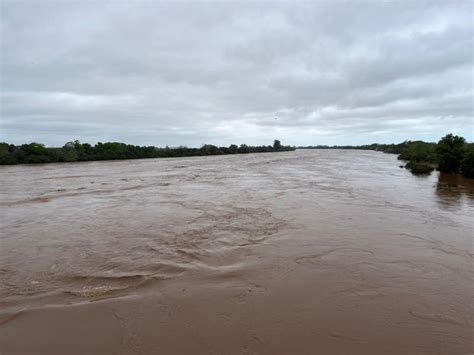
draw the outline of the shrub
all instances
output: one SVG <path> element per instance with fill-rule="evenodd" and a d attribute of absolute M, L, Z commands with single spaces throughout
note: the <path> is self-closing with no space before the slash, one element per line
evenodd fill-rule
<path fill-rule="evenodd" d="M 436 163 L 437 159 L 436 152 L 436 145 L 433 143 L 429 143 L 417 141 L 418 142 L 411 142 L 407 143 L 406 147 L 403 149 L 398 158 L 401 160 L 421 162 Z"/>
<path fill-rule="evenodd" d="M 410 170 L 413 174 L 418 175 L 428 175 L 434 170 L 433 166 L 426 163 L 413 161 L 411 161 L 407 163 L 405 167 Z"/>

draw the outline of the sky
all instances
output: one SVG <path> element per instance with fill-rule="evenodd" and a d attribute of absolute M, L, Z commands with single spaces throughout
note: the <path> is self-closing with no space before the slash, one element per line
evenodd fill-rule
<path fill-rule="evenodd" d="M 228 2 L 88 1 L 43 1 L 1 0 L 0 141 L 18 144 L 36 141 L 51 146 L 58 146 L 75 139 L 89 143 L 116 141 L 139 145 L 200 146 L 206 143 L 220 145 L 238 144 L 267 145 L 278 139 L 284 144 L 295 145 L 389 143 L 420 139 L 433 142 L 451 131 L 473 142 L 474 30 L 473 19 L 474 1 L 396 1 L 260 2 L 240 1 Z"/>

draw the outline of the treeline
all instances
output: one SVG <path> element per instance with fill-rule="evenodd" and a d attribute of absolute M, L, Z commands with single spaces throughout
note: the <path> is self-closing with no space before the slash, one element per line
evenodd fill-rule
<path fill-rule="evenodd" d="M 86 143 L 80 143 L 78 140 L 66 143 L 63 147 L 47 147 L 42 144 L 33 142 L 28 144 L 16 145 L 4 143 L 0 143 L 0 165 L 65 162 L 88 161 L 155 158 L 181 157 L 215 155 L 256 153 L 271 152 L 291 151 L 295 149 L 294 147 L 281 145 L 280 140 L 275 140 L 273 145 L 263 146 L 250 146 L 243 144 L 239 146 L 233 144 L 228 147 L 220 147 L 213 145 L 206 144 L 199 148 L 190 148 L 182 146 L 171 148 L 167 146 L 163 148 L 151 146 L 138 146 L 115 142 L 99 143 L 93 145 Z"/>
<path fill-rule="evenodd" d="M 321 145 L 317 146 L 297 147 L 301 149 L 348 149 L 381 151 L 387 153 L 398 154 L 398 159 L 407 162 L 403 166 L 415 174 L 428 174 L 436 169 L 444 173 L 461 173 L 464 177 L 474 178 L 474 144 L 468 142 L 462 137 L 448 134 L 437 143 L 418 141 L 408 141 L 398 144 L 376 144 L 356 146 L 327 146 Z"/>
<path fill-rule="evenodd" d="M 306 146 L 300 146 L 296 148 L 299 149 L 337 149 L 358 150 L 374 150 L 381 151 L 390 150 L 388 149 L 394 150 L 393 153 L 397 153 L 395 151 L 400 144 L 389 144 L 391 145 L 374 143 L 375 144 L 365 145 L 352 146 L 350 145 L 336 145 L 330 146 L 326 145 Z"/>
<path fill-rule="evenodd" d="M 358 150 L 368 150 L 381 151 L 387 153 L 396 154 L 400 154 L 405 151 L 407 147 L 415 143 L 421 143 L 426 144 L 435 145 L 435 143 L 428 143 L 420 141 L 407 141 L 397 144 L 381 144 L 375 143 L 368 145 L 360 145 L 356 146 L 344 145 L 336 145 L 330 146 L 326 145 L 306 146 L 301 146 L 296 149 L 335 149 Z"/>

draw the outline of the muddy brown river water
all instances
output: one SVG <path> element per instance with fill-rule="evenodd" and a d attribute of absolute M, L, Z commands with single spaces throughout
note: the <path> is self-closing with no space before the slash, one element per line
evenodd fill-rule
<path fill-rule="evenodd" d="M 474 352 L 473 311 L 474 306 L 473 241 L 474 181 L 451 176 L 416 177 L 400 167 L 395 155 L 364 151 L 300 150 L 293 152 L 171 159 L 160 159 L 1 167 L 0 312 L 0 354 L 423 354 L 469 354 Z"/>

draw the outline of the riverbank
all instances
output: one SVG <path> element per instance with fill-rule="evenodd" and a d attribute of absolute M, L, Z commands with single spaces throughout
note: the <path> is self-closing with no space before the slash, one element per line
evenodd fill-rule
<path fill-rule="evenodd" d="M 249 146 L 245 144 L 238 146 L 233 144 L 228 147 L 218 147 L 214 145 L 205 144 L 200 148 L 190 148 L 182 146 L 178 147 L 168 147 L 162 148 L 151 146 L 138 146 L 115 142 L 102 143 L 100 142 L 93 146 L 87 143 L 80 143 L 79 141 L 69 142 L 62 147 L 46 147 L 42 144 L 38 143 L 34 143 L 19 145 L 0 143 L 0 165 L 31 164 L 36 164 L 70 162 L 87 161 L 120 160 L 181 157 L 238 154 L 294 151 L 294 147 L 281 145 L 280 140 L 275 140 L 272 146 Z"/>

